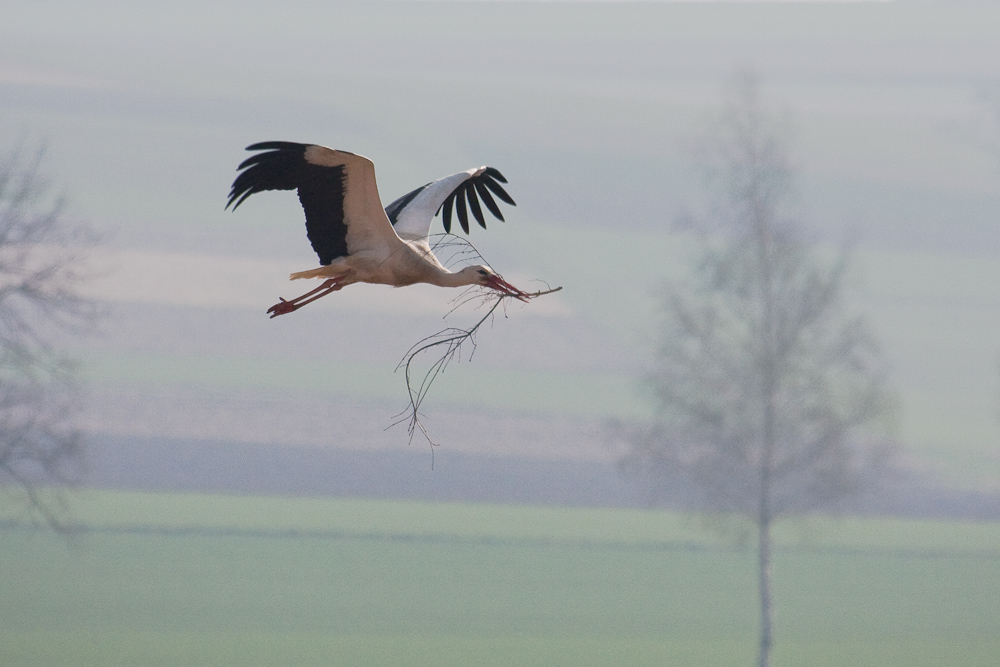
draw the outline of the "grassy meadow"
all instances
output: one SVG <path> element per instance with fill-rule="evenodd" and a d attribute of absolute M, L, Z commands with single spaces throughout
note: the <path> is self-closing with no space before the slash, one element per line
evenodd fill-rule
<path fill-rule="evenodd" d="M 278 498 L 84 491 L 72 499 L 73 521 L 88 528 L 65 537 L 19 525 L 4 528 L 0 588 L 0 663 L 7 665 L 535 665 L 747 665 L 753 661 L 756 622 L 753 554 L 684 517 L 659 511 L 501 506 L 346 499 Z M 775 665 L 991 665 L 1000 651 L 1000 537 L 995 525 L 873 519 L 818 519 L 782 527 L 775 564 L 777 641 Z"/>

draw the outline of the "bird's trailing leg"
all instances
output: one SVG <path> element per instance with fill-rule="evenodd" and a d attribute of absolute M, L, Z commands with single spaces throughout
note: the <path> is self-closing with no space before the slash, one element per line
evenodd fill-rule
<path fill-rule="evenodd" d="M 281 298 L 279 302 L 267 310 L 272 318 L 291 312 L 334 291 L 338 291 L 344 287 L 343 277 L 329 279 L 313 290 L 296 298 L 289 301 Z"/>

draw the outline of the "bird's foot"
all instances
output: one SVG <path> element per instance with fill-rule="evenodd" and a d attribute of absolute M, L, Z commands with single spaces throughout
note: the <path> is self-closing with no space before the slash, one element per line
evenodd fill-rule
<path fill-rule="evenodd" d="M 290 301 L 281 298 L 279 303 L 268 309 L 271 319 L 280 315 L 292 312 L 303 306 L 334 291 L 344 288 L 343 278 L 331 278 L 315 289 Z"/>
<path fill-rule="evenodd" d="M 286 314 L 296 310 L 301 306 L 291 302 L 287 301 L 281 297 L 279 302 L 267 310 L 267 313 L 270 314 L 270 318 L 272 319 L 280 315 Z"/>

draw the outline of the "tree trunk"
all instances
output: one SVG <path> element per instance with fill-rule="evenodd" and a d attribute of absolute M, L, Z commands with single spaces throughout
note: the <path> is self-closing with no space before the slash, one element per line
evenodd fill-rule
<path fill-rule="evenodd" d="M 760 619 L 759 667 L 769 667 L 772 642 L 771 562 L 771 545 L 770 532 L 773 514 L 771 503 L 773 467 L 775 454 L 777 409 L 776 402 L 780 374 L 776 336 L 778 326 L 772 256 L 774 245 L 772 234 L 772 212 L 762 196 L 766 188 L 755 178 L 753 193 L 754 228 L 759 256 L 760 286 L 763 310 L 761 326 L 762 347 L 761 370 L 763 409 L 762 439 L 761 443 L 759 503 L 757 512 Z M 762 157 L 755 154 L 755 163 Z"/>
<path fill-rule="evenodd" d="M 759 659 L 758 667 L 769 667 L 772 642 L 772 613 L 771 590 L 771 551 L 770 520 L 766 517 L 761 517 L 758 527 L 758 551 L 760 618 Z"/>

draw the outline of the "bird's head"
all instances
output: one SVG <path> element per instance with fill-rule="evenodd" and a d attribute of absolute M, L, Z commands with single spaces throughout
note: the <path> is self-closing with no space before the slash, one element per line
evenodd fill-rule
<path fill-rule="evenodd" d="M 476 284 L 484 286 L 494 290 L 506 296 L 511 296 L 526 302 L 529 297 L 528 293 L 521 290 L 508 283 L 498 274 L 487 266 L 480 265 L 468 266 L 459 273 L 464 274 L 472 284 Z"/>

